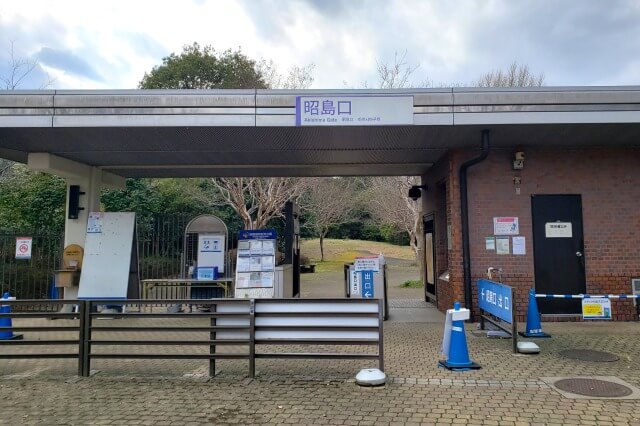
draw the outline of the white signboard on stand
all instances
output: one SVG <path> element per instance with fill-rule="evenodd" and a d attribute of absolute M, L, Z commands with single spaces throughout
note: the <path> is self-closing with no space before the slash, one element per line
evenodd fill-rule
<path fill-rule="evenodd" d="M 137 253 L 133 253 L 135 238 L 135 213 L 123 212 L 109 212 L 101 214 L 100 232 L 87 232 L 85 242 L 84 255 L 78 294 L 78 298 L 82 299 L 95 298 L 127 298 L 132 262 L 134 255 L 137 263 Z M 134 272 L 137 273 L 137 264 Z"/>
<path fill-rule="evenodd" d="M 198 249 L 197 262 L 198 268 L 209 268 L 218 267 L 218 272 L 221 275 L 225 273 L 225 255 L 224 251 L 225 245 L 225 236 L 221 234 L 198 234 Z"/>

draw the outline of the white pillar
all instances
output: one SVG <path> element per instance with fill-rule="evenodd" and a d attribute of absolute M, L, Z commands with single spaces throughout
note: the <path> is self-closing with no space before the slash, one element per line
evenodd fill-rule
<path fill-rule="evenodd" d="M 84 248 L 85 242 L 86 230 L 89 212 L 100 211 L 100 203 L 101 181 L 102 175 L 101 170 L 93 167 L 89 178 L 67 178 L 67 194 L 65 212 L 65 225 L 64 248 L 71 244 L 76 244 Z M 80 185 L 80 191 L 85 193 L 79 197 L 79 206 L 85 209 L 78 212 L 78 219 L 68 219 L 69 193 L 69 185 Z M 78 287 L 65 287 L 64 292 L 64 299 L 76 299 L 78 295 Z"/>

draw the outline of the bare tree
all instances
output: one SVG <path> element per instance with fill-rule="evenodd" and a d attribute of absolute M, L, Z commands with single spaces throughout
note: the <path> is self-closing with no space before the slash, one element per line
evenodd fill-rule
<path fill-rule="evenodd" d="M 395 51 L 393 63 L 377 61 L 377 68 L 379 88 L 382 89 L 390 89 L 412 87 L 409 80 L 412 75 L 419 67 L 419 65 L 412 66 L 407 63 L 406 58 L 407 53 L 406 51 L 400 55 Z"/>
<path fill-rule="evenodd" d="M 290 178 L 216 178 L 211 179 L 219 194 L 219 198 L 214 204 L 231 206 L 241 218 L 245 229 L 260 229 L 265 227 L 271 219 L 282 216 L 282 209 L 287 201 L 296 201 L 310 185 L 310 180 Z M 285 76 L 279 72 L 273 60 L 269 61 L 262 60 L 255 67 L 269 88 L 296 89 L 308 88 L 314 81 L 313 72 L 315 66 L 311 64 L 301 67 L 295 66 L 291 68 Z"/>
<path fill-rule="evenodd" d="M 324 261 L 324 251 L 323 242 L 331 226 L 342 222 L 347 219 L 353 208 L 353 194 L 351 186 L 352 180 L 345 178 L 319 178 L 314 180 L 302 202 L 302 208 L 312 213 L 313 217 L 312 226 L 319 236 L 319 240 L 321 257 L 321 261 Z"/>
<path fill-rule="evenodd" d="M 521 65 L 514 61 L 506 70 L 495 69 L 484 74 L 477 80 L 473 84 L 478 87 L 536 87 L 544 85 L 545 76 L 544 73 L 534 74 L 527 64 Z"/>
<path fill-rule="evenodd" d="M 243 221 L 244 229 L 263 229 L 271 219 L 282 216 L 282 210 L 285 203 L 290 200 L 295 201 L 303 194 L 309 184 L 308 180 L 292 178 L 215 178 L 211 180 L 219 193 L 219 199 L 214 204 L 231 206 L 238 214 Z"/>
<path fill-rule="evenodd" d="M 15 53 L 15 42 L 11 40 L 10 44 L 8 64 L 8 73 L 0 77 L 4 90 L 16 90 L 35 69 L 39 67 L 39 62 L 35 59 L 31 59 L 23 57 L 17 57 Z M 53 84 L 54 80 L 47 76 L 47 79 L 38 87 L 41 89 L 47 88 Z"/>
<path fill-rule="evenodd" d="M 315 78 L 313 74 L 315 68 L 315 64 L 309 64 L 302 66 L 294 66 L 288 70 L 286 75 L 281 73 L 273 60 L 267 61 L 263 59 L 258 63 L 256 67 L 258 71 L 262 76 L 267 86 L 272 89 L 306 89 L 310 87 Z"/>
<path fill-rule="evenodd" d="M 422 247 L 420 235 L 422 223 L 420 213 L 420 203 L 407 197 L 407 194 L 410 187 L 418 184 L 418 177 L 410 176 L 398 176 L 394 177 L 375 177 L 370 180 L 369 203 L 372 215 L 381 223 L 392 225 L 403 232 L 406 232 L 409 237 L 410 245 L 414 252 L 416 259 L 420 259 Z"/>

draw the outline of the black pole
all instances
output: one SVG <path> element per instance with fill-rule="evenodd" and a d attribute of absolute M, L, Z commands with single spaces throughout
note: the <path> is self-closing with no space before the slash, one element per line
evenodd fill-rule
<path fill-rule="evenodd" d="M 471 312 L 470 320 L 473 321 L 471 274 L 471 269 L 469 239 L 468 197 L 467 190 L 467 169 L 472 166 L 485 160 L 489 154 L 490 146 L 490 131 L 486 129 L 482 131 L 482 151 L 480 155 L 467 161 L 461 165 L 459 171 L 460 187 L 462 230 L 463 266 L 464 287 L 465 295 L 465 305 Z"/>

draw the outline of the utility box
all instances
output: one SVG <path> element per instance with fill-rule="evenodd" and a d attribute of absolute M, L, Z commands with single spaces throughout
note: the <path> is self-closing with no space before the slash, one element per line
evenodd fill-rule
<path fill-rule="evenodd" d="M 79 286 L 83 255 L 83 248 L 76 244 L 73 244 L 66 247 L 63 252 L 62 269 L 54 271 L 55 277 L 55 283 L 56 287 L 75 287 Z"/>

